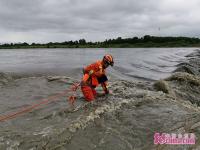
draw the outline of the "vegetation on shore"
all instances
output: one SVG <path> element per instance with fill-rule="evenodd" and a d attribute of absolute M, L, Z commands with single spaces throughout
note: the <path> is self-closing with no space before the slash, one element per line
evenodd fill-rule
<path fill-rule="evenodd" d="M 29 44 L 25 42 L 23 43 L 12 43 L 0 44 L 0 49 L 9 49 L 28 48 L 127 48 L 154 47 L 199 47 L 200 45 L 200 40 L 199 38 L 181 37 L 159 37 L 147 35 L 144 35 L 146 36 L 140 38 L 136 37 L 130 38 L 123 38 L 119 37 L 115 39 L 109 39 L 102 42 L 88 42 L 84 39 L 81 39 L 77 41 L 53 42 L 55 43 L 51 42 L 43 44 L 35 43 Z"/>

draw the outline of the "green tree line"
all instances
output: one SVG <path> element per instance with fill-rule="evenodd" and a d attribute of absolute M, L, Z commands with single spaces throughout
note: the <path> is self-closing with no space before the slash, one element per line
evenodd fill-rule
<path fill-rule="evenodd" d="M 198 38 L 184 37 L 160 37 L 154 36 L 146 35 L 140 38 L 138 37 L 128 38 L 123 38 L 119 37 L 115 39 L 108 39 L 102 42 L 88 42 L 84 39 L 82 39 L 75 41 L 55 42 L 44 43 L 44 44 L 39 43 L 35 43 L 29 44 L 25 42 L 23 43 L 10 43 L 0 44 L 0 48 L 2 49 L 6 49 L 29 48 L 125 48 L 144 47 L 199 47 L 200 45 L 200 39 Z"/>

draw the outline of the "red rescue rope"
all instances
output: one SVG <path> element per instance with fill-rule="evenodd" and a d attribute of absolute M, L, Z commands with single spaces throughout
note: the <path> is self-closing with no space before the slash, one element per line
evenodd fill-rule
<path fill-rule="evenodd" d="M 32 110 L 44 105 L 46 105 L 52 102 L 58 101 L 60 99 L 57 99 L 68 94 L 69 92 L 76 91 L 77 87 L 78 89 L 79 84 L 77 85 L 73 84 L 75 85 L 71 86 L 73 87 L 67 90 L 63 90 L 65 91 L 56 94 L 52 96 L 46 97 L 48 98 L 42 99 L 39 103 L 31 104 L 31 105 L 24 108 L 15 112 L 14 112 L 0 116 L 0 122 L 1 122 L 12 119 L 24 114 L 32 111 Z M 69 99 L 69 100 L 71 103 L 70 98 L 73 96 L 70 96 Z M 73 102 L 74 104 L 74 101 Z"/>

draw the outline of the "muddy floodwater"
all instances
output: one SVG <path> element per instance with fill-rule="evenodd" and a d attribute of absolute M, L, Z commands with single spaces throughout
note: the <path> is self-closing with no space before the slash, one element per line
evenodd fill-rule
<path fill-rule="evenodd" d="M 141 48 L 139 49 L 39 49 L 17 50 L 0 50 L 0 150 L 98 150 L 200 150 L 200 85 L 200 50 L 197 48 L 152 48 L 149 49 Z M 72 84 L 80 81 L 82 74 L 82 67 L 99 59 L 106 53 L 112 54 L 115 60 L 115 66 L 107 70 L 109 81 L 110 95 L 103 97 L 99 97 L 94 101 L 89 103 L 85 101 L 80 90 L 75 93 L 69 90 Z M 182 145 L 154 144 L 154 135 L 156 132 L 161 133 L 178 134 L 193 133 L 195 136 L 195 144 L 189 145 Z M 77 95 L 74 105 L 70 105 L 67 98 L 73 94 Z M 42 104 L 26 112 L 22 110 L 38 104 Z M 100 94 L 103 90 L 98 86 L 97 90 Z M 54 99 L 47 104 L 45 100 Z"/>

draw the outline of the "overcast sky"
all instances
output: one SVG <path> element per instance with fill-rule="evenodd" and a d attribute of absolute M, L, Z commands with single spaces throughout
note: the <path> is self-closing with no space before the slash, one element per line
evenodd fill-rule
<path fill-rule="evenodd" d="M 181 36 L 200 37 L 200 0 L 0 0 L 0 43 L 9 42 L 36 42 L 43 43 L 52 41 L 53 42 L 57 41 L 59 42 L 84 38 L 88 41 L 101 41 L 110 38 L 122 37 L 123 38 L 138 36 L 140 37 L 145 35 L 166 36 Z"/>

